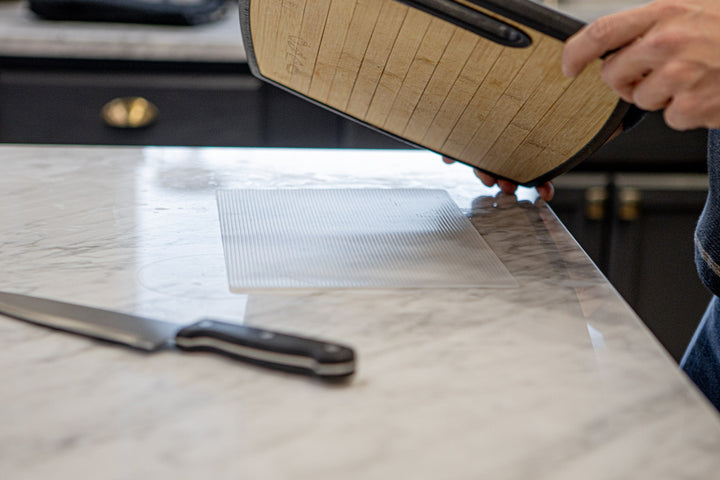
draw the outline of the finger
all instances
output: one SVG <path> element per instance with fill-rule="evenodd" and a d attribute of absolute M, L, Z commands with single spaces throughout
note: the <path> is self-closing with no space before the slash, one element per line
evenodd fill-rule
<path fill-rule="evenodd" d="M 656 23 L 658 14 L 657 10 L 648 6 L 644 6 L 602 17 L 582 29 L 567 41 L 563 51 L 562 68 L 565 75 L 569 77 L 574 77 L 581 73 L 589 63 L 609 52 L 624 46 L 643 34 Z"/>
<path fill-rule="evenodd" d="M 554 196 L 554 186 L 551 182 L 547 182 L 535 188 L 542 199 L 549 202 Z"/>
<path fill-rule="evenodd" d="M 447 157 L 443 156 L 442 159 L 446 164 L 450 164 L 455 163 L 455 161 Z"/>
<path fill-rule="evenodd" d="M 497 180 L 497 183 L 503 193 L 508 194 L 514 194 L 517 188 L 517 184 L 511 182 L 507 180 Z"/>
<path fill-rule="evenodd" d="M 706 72 L 693 86 L 674 95 L 670 103 L 664 110 L 664 120 L 672 128 L 678 130 L 686 130 L 696 128 L 716 129 L 720 127 L 720 97 L 717 93 L 717 87 L 720 83 L 720 73 L 710 74 Z"/>
<path fill-rule="evenodd" d="M 642 109 L 650 111 L 658 110 L 667 107 L 674 96 L 690 89 L 698 82 L 702 74 L 697 68 L 684 62 L 672 62 L 653 72 L 636 85 L 632 93 L 632 97 L 630 101 Z"/>
<path fill-rule="evenodd" d="M 674 96 L 663 112 L 664 119 L 666 124 L 673 129 L 682 131 L 697 128 L 716 128 L 720 127 L 720 99 L 712 96 L 704 95 L 702 87 L 692 90 L 682 92 Z"/>
<path fill-rule="evenodd" d="M 621 96 L 621 98 L 627 102 L 632 102 L 635 88 L 655 69 L 661 66 L 664 60 L 652 55 L 644 45 L 642 41 L 637 41 L 617 52 L 606 59 L 603 64 L 601 73 L 603 80 Z"/>
<path fill-rule="evenodd" d="M 475 174 L 481 181 L 485 186 L 490 187 L 494 186 L 497 182 L 496 178 L 481 171 L 477 169 L 473 169 Z"/>
<path fill-rule="evenodd" d="M 690 105 L 696 103 L 687 95 L 680 94 L 673 98 L 663 112 L 663 117 L 666 124 L 671 128 L 675 130 L 682 131 L 702 126 L 698 120 L 697 109 L 690 107 Z"/>

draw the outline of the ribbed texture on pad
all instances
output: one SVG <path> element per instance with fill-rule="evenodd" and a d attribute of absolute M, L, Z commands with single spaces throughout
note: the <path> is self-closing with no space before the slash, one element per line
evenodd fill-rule
<path fill-rule="evenodd" d="M 517 285 L 512 276 L 444 190 L 410 189 L 300 189 L 296 190 L 221 190 L 216 193 L 230 289 L 236 291 L 251 288 L 446 287 L 488 286 L 509 287 Z"/>

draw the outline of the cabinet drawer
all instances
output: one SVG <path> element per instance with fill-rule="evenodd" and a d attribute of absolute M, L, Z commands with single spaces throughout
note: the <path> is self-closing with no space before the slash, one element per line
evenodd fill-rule
<path fill-rule="evenodd" d="M 167 74 L 66 72 L 62 71 L 44 72 L 13 70 L 0 73 L 0 140 L 9 143 L 47 143 L 141 145 L 188 145 L 233 146 L 258 145 L 262 142 L 263 108 L 260 82 L 249 75 L 241 74 Z M 156 106 L 159 113 L 155 122 L 142 128 L 119 128 L 108 126 L 101 116 L 102 107 L 117 97 L 143 97 Z"/>

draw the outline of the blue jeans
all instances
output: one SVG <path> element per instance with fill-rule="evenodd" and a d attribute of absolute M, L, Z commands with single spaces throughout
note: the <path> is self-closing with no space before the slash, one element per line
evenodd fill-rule
<path fill-rule="evenodd" d="M 714 295 L 681 361 L 680 366 L 697 386 L 708 398 L 719 411 L 720 409 L 720 299 Z"/>

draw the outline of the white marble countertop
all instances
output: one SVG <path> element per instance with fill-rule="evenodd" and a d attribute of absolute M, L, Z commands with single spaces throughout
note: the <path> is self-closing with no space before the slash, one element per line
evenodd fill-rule
<path fill-rule="evenodd" d="M 116 23 L 70 22 L 43 20 L 32 12 L 23 0 L 0 1 L 0 56 L 60 58 L 209 62 L 245 62 L 246 58 L 241 36 L 237 6 L 233 4 L 225 16 L 216 22 L 195 26 L 165 26 Z"/>
<path fill-rule="evenodd" d="M 358 151 L 18 146 L 0 146 L 3 174 L 0 178 L 0 288 L 181 322 L 209 316 L 338 340 L 355 346 L 359 357 L 358 373 L 347 383 L 333 384 L 252 366 L 208 354 L 189 354 L 173 351 L 145 354 L 0 316 L 0 479 L 94 479 L 393 479 L 653 479 L 714 479 L 720 471 L 720 419 L 576 244 L 548 207 L 526 188 L 518 196 L 499 196 L 479 183 L 465 166 L 445 166 L 436 155 L 419 151 Z M 235 294 L 228 292 L 215 200 L 217 188 L 439 188 L 447 190 L 517 281 L 518 287 L 301 290 L 264 290 Z"/>
<path fill-rule="evenodd" d="M 99 23 L 46 21 L 39 18 L 30 11 L 24 0 L 0 1 L 0 56 L 135 60 L 213 62 L 245 62 L 246 58 L 241 38 L 237 8 L 234 4 L 224 18 L 217 22 L 193 27 L 184 27 Z M 565 0 L 558 3 L 551 0 L 546 2 L 571 15 L 587 21 L 644 2 L 640 0 Z"/>

